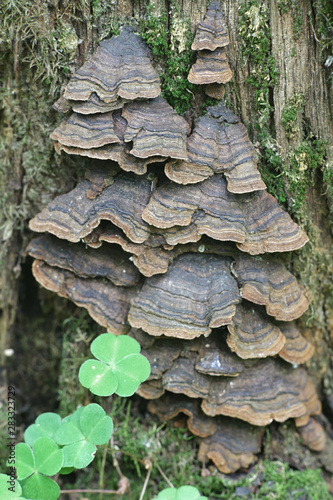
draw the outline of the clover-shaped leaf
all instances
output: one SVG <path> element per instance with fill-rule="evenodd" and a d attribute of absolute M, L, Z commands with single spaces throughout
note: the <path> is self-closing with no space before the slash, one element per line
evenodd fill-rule
<path fill-rule="evenodd" d="M 35 441 L 32 449 L 25 443 L 19 443 L 16 447 L 16 466 L 17 476 L 22 487 L 22 492 L 24 497 L 34 500 L 55 500 L 59 497 L 60 491 L 59 486 L 48 476 L 52 476 L 59 472 L 63 465 L 64 460 L 64 456 L 63 452 L 52 439 L 45 437 L 41 437 Z"/>
<path fill-rule="evenodd" d="M 105 333 L 97 337 L 91 344 L 91 351 L 97 360 L 87 360 L 81 367 L 79 373 L 79 379 L 82 385 L 98 396 L 108 396 L 114 393 L 122 397 L 131 396 L 136 391 L 138 387 L 150 374 L 150 366 L 148 360 L 140 354 L 140 344 L 134 339 L 125 335 L 116 335 Z"/>
<path fill-rule="evenodd" d="M 22 489 L 24 497 L 25 498 L 33 500 L 57 500 L 60 495 L 60 489 L 58 484 L 53 480 L 51 478 L 38 473 L 35 473 L 24 481 L 22 484 Z"/>
<path fill-rule="evenodd" d="M 48 438 L 39 438 L 33 446 L 33 453 L 35 458 L 36 470 L 42 474 L 48 476 L 52 476 L 59 472 L 62 467 L 63 463 L 63 454 L 62 450 L 58 447 L 54 441 Z"/>
<path fill-rule="evenodd" d="M 208 498 L 201 496 L 199 491 L 195 487 L 191 486 L 183 486 L 179 488 L 167 488 L 162 491 L 158 495 L 154 500 L 208 500 Z"/>
<path fill-rule="evenodd" d="M 5 474 L 0 474 L 0 496 L 1 500 L 23 500 L 22 493 L 22 489 L 18 481 Z"/>
<path fill-rule="evenodd" d="M 42 414 L 38 416 L 34 424 L 30 425 L 24 433 L 24 439 L 27 444 L 32 447 L 38 438 L 42 437 L 48 437 L 52 439 L 55 433 L 61 424 L 61 417 L 57 414 L 51 412 L 47 412 Z"/>
<path fill-rule="evenodd" d="M 15 449 L 16 455 L 16 467 L 17 479 L 22 480 L 29 476 L 35 472 L 35 462 L 33 453 L 31 448 L 25 443 L 18 443 Z"/>
<path fill-rule="evenodd" d="M 54 435 L 54 439 L 58 444 L 63 446 L 64 461 L 63 466 L 65 471 L 69 467 L 81 468 L 85 467 L 91 463 L 94 458 L 96 451 L 96 445 L 105 444 L 111 437 L 113 430 L 113 426 L 112 419 L 106 415 L 102 407 L 97 404 L 90 404 L 77 410 L 70 416 L 66 417 L 63 421 L 61 426 Z"/>

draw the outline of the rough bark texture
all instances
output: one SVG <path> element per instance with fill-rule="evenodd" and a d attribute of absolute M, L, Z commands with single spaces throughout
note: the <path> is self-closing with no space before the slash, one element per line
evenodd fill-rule
<path fill-rule="evenodd" d="M 308 234 L 310 241 L 305 248 L 284 257 L 285 262 L 307 289 L 312 301 L 312 308 L 299 322 L 303 335 L 315 345 L 315 353 L 307 367 L 321 395 L 326 416 L 331 419 L 333 415 L 333 293 L 332 285 L 333 239 L 332 223 L 333 163 L 333 80 L 328 61 L 332 48 L 327 1 L 297 0 L 291 2 L 272 0 L 226 0 L 221 4 L 229 30 L 230 42 L 227 53 L 234 80 L 226 85 L 226 101 L 247 127 L 260 159 L 259 167 L 269 190 Z M 44 1 L 24 0 L 20 2 L 5 2 L 0 14 L 1 38 L 4 42 L 0 59 L 1 85 L 0 138 L 0 366 L 22 363 L 27 354 L 19 343 L 30 327 L 36 338 L 43 339 L 42 328 L 30 310 L 42 315 L 42 306 L 33 309 L 27 298 L 28 294 L 39 300 L 44 300 L 44 312 L 54 318 L 50 332 L 50 343 L 57 339 L 59 322 L 67 315 L 45 291 L 37 297 L 37 287 L 31 279 L 30 264 L 26 265 L 25 248 L 31 236 L 26 223 L 57 194 L 68 192 L 78 178 L 83 178 L 84 159 L 55 154 L 49 134 L 62 119 L 51 107 L 71 75 L 86 59 L 101 39 L 108 37 L 124 23 L 134 18 L 136 24 L 145 19 L 148 1 L 144 0 L 108 1 L 104 0 Z M 170 40 L 174 55 L 184 46 L 187 18 L 192 32 L 206 11 L 206 0 L 156 0 L 149 13 L 156 16 L 168 11 L 165 21 L 170 31 Z M 207 104 L 201 90 L 196 88 L 188 115 L 195 121 Z M 13 348 L 17 352 L 11 360 L 5 356 L 5 348 Z M 165 68 L 156 56 L 156 68 L 162 72 Z M 26 366 L 21 373 L 21 380 L 30 374 Z M 61 356 L 56 347 L 51 354 Z M 31 339 L 36 349 L 38 342 Z"/>

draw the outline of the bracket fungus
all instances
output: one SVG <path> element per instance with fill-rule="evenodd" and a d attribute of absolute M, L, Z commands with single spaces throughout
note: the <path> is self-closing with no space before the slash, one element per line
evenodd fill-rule
<path fill-rule="evenodd" d="M 186 139 L 190 129 L 188 124 L 185 119 L 178 115 L 174 109 L 161 97 L 143 103 L 137 102 L 126 105 L 123 109 L 122 116 L 126 119 L 127 125 L 124 132 L 124 138 L 125 142 L 133 141 L 133 146 L 130 152 L 133 155 L 140 158 L 146 158 L 152 156 L 161 156 L 182 159 L 187 159 L 186 146 Z"/>
<path fill-rule="evenodd" d="M 307 424 L 297 428 L 299 434 L 304 444 L 305 444 L 311 449 L 315 451 L 321 451 L 325 448 L 326 444 L 326 434 L 321 424 L 314 419 L 310 418 Z"/>
<path fill-rule="evenodd" d="M 152 335 L 164 335 L 191 339 L 201 335 L 208 336 L 212 328 L 230 323 L 232 317 L 235 313 L 235 306 L 240 300 L 237 283 L 230 273 L 230 261 L 220 259 L 212 255 L 191 255 L 187 254 L 179 257 L 170 267 L 168 273 L 147 279 L 140 293 L 133 300 L 128 319 L 133 327 L 141 328 Z"/>
<path fill-rule="evenodd" d="M 30 227 L 33 231 L 42 232 L 48 232 L 71 242 L 78 242 L 91 233 L 93 229 L 99 225 L 102 220 L 109 220 L 122 229 L 131 240 L 137 243 L 143 243 L 149 236 L 148 224 L 141 219 L 141 214 L 148 202 L 151 191 L 151 181 L 142 178 L 138 179 L 122 175 L 118 175 L 112 184 L 106 188 L 94 199 L 88 198 L 87 193 L 92 185 L 88 180 L 84 180 L 68 193 L 57 197 L 40 213 L 30 221 Z"/>
<path fill-rule="evenodd" d="M 54 130 L 50 136 L 53 140 L 59 142 L 59 150 L 63 146 L 88 149 L 101 147 L 108 144 L 121 142 L 116 132 L 113 118 L 113 114 L 109 112 L 110 113 L 91 115 L 81 115 L 77 113 L 72 113 L 68 119 L 62 121 L 60 125 Z"/>
<path fill-rule="evenodd" d="M 60 111 L 74 111 L 52 134 L 56 150 L 91 158 L 90 169 L 74 190 L 57 197 L 30 221 L 30 229 L 40 233 L 49 233 L 32 240 L 27 250 L 34 259 L 33 274 L 41 285 L 87 309 L 92 318 L 115 334 L 128 333 L 139 341 L 152 366 L 151 376 L 138 389 L 138 394 L 150 400 L 149 409 L 165 420 L 182 413 L 188 417 L 188 428 L 200 439 L 199 460 L 213 460 L 220 472 L 228 473 L 250 466 L 259 450 L 265 425 L 294 418 L 304 441 L 312 449 L 322 449 L 325 441 L 323 429 L 310 417 L 321 412 L 320 402 L 306 370 L 295 366 L 310 360 L 314 348 L 292 322 L 304 313 L 309 304 L 302 287 L 274 254 L 302 248 L 309 238 L 266 190 L 257 168 L 257 158 L 244 125 L 222 102 L 200 118 L 189 137 L 189 126 L 160 95 L 159 78 L 151 63 L 148 49 L 132 29 L 124 28 L 120 34 L 102 42 L 90 59 L 73 75 L 56 107 Z M 212 2 L 203 21 L 199 26 L 192 48 L 199 51 L 199 61 L 209 61 L 223 55 L 229 40 L 218 2 Z M 164 173 L 156 162 L 166 162 Z"/>
<path fill-rule="evenodd" d="M 160 83 L 158 75 L 150 60 L 149 52 L 145 44 L 139 36 L 135 34 L 131 28 L 125 26 L 119 35 L 107 40 L 102 41 L 92 56 L 72 77 L 66 87 L 63 96 L 76 111 L 83 113 L 89 113 L 104 112 L 103 105 L 106 104 L 106 111 L 110 111 L 110 103 L 113 109 L 121 108 L 126 100 L 154 98 L 160 94 Z"/>
<path fill-rule="evenodd" d="M 283 422 L 289 418 L 296 418 L 303 417 L 303 422 L 307 423 L 310 416 L 320 414 L 321 406 L 313 384 L 304 369 L 300 368 L 296 369 L 281 360 L 271 358 L 247 360 L 242 360 L 235 354 L 229 353 L 229 357 L 234 357 L 236 362 L 243 367 L 235 377 L 222 372 L 212 375 L 208 372 L 199 372 L 197 368 L 197 362 L 203 360 L 206 346 L 212 344 L 215 349 L 221 351 L 221 356 L 229 350 L 218 332 L 214 332 L 207 340 L 203 337 L 191 341 L 182 340 L 184 347 L 180 354 L 164 372 L 161 377 L 162 388 L 166 391 L 178 394 L 184 394 L 189 397 L 202 400 L 201 407 L 204 413 L 209 416 L 223 415 L 243 420 L 255 426 L 264 426 L 274 421 Z M 160 342 L 167 342 L 163 339 L 156 338 L 155 343 L 145 349 L 145 355 L 150 359 L 154 358 Z M 186 348 L 185 343 L 191 343 Z"/>
<path fill-rule="evenodd" d="M 135 266 L 128 259 L 124 251 L 116 245 L 108 248 L 103 247 L 96 249 L 89 248 L 81 243 L 74 244 L 57 238 L 51 235 L 43 235 L 32 240 L 28 246 L 27 251 L 33 258 L 45 261 L 49 266 L 61 268 L 72 272 L 78 276 L 84 278 L 105 278 L 111 281 L 115 285 L 128 287 L 135 286 L 140 282 L 140 274 Z"/>
<path fill-rule="evenodd" d="M 240 196 L 227 191 L 225 179 L 220 175 L 216 174 L 198 184 L 187 186 L 175 185 L 171 182 L 163 184 L 153 192 L 148 204 L 143 212 L 142 217 L 145 221 L 153 226 L 164 229 L 176 226 L 185 226 L 183 230 L 179 229 L 170 235 L 166 232 L 166 242 L 172 245 L 189 242 L 198 241 L 203 234 L 220 241 L 235 241 L 239 249 L 252 255 L 268 252 L 282 252 L 294 250 L 300 248 L 306 244 L 308 238 L 298 225 L 293 222 L 289 215 L 281 209 L 276 199 L 265 191 L 258 191 Z"/>
<path fill-rule="evenodd" d="M 226 83 L 230 81 L 232 77 L 232 72 L 230 69 L 224 49 L 217 49 L 212 52 L 207 50 L 202 50 L 198 55 L 196 63 L 191 68 L 188 77 L 189 82 L 198 85 L 202 85 L 216 83 Z"/>
<path fill-rule="evenodd" d="M 128 332 L 129 327 L 127 321 L 127 317 L 130 301 L 135 291 L 132 287 L 123 287 L 114 285 L 108 280 L 93 278 L 81 278 L 73 273 L 65 270 L 61 268 L 49 266 L 45 261 L 35 260 L 33 264 L 33 274 L 36 280 L 45 288 L 56 293 L 60 296 L 69 299 L 79 306 L 87 309 L 91 317 L 98 323 L 108 329 L 110 333 L 120 334 Z"/>
<path fill-rule="evenodd" d="M 265 189 L 266 187 L 257 168 L 257 158 L 254 148 L 250 142 L 246 128 L 235 114 L 226 108 L 222 101 L 218 106 L 207 108 L 207 114 L 199 119 L 187 142 L 188 161 L 169 161 L 165 168 L 166 175 L 173 181 L 180 184 L 198 183 L 217 173 L 223 173 L 227 179 L 227 187 L 230 192 L 237 193 L 243 193 Z"/>
<path fill-rule="evenodd" d="M 97 159 L 117 161 L 122 169 L 140 174 L 146 173 L 148 163 L 162 161 L 168 158 L 187 159 L 186 140 L 190 130 L 187 122 L 160 96 L 154 99 L 130 103 L 124 106 L 120 115 L 118 111 L 101 114 L 85 115 L 74 113 L 60 124 L 51 135 L 58 153 L 63 152 Z"/>
<path fill-rule="evenodd" d="M 278 326 L 272 322 L 251 305 L 243 303 L 237 306 L 235 315 L 233 316 L 231 324 L 228 325 L 229 334 L 227 339 L 227 343 L 231 350 L 235 352 L 240 357 L 244 359 L 265 357 L 274 355 L 280 352 L 285 343 L 285 338 Z"/>
<path fill-rule="evenodd" d="M 259 256 L 253 257 L 242 253 L 235 261 L 233 268 L 233 272 L 239 284 L 243 299 L 253 302 L 259 305 L 265 305 L 268 314 L 281 321 L 291 321 L 299 317 L 307 310 L 309 303 L 302 287 L 295 278 L 282 264 L 270 257 Z"/>
<path fill-rule="evenodd" d="M 174 394 L 168 394 L 156 400 L 150 401 L 148 408 L 150 412 L 155 414 L 162 420 L 168 420 L 177 416 L 182 413 L 188 417 L 187 421 L 187 425 L 190 432 L 199 438 L 200 445 L 198 455 L 200 461 L 205 462 L 210 459 L 214 462 L 219 471 L 229 474 L 236 471 L 241 468 L 245 468 L 252 464 L 255 460 L 255 454 L 259 452 L 264 429 L 259 427 L 254 427 L 244 422 L 237 422 L 233 419 L 225 417 L 212 418 L 205 415 L 200 408 L 198 401 Z"/>
<path fill-rule="evenodd" d="M 207 49 L 212 51 L 219 47 L 223 47 L 229 45 L 229 38 L 228 33 L 223 16 L 221 11 L 219 2 L 213 0 L 208 7 L 203 21 L 198 24 L 194 40 L 191 47 L 193 51 Z"/>
<path fill-rule="evenodd" d="M 218 2 L 214 1 L 209 5 L 204 21 L 198 25 L 195 37 L 191 48 L 198 51 L 196 63 L 191 68 L 187 79 L 192 83 L 199 85 L 218 83 L 218 84 L 227 83 L 232 77 L 232 73 L 229 66 L 224 48 L 229 44 L 229 37 Z"/>

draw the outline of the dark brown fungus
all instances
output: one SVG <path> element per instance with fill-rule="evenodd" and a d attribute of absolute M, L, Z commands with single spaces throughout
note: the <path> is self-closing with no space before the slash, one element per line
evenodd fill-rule
<path fill-rule="evenodd" d="M 154 380 L 156 379 L 151 379 L 141 384 L 136 392 L 138 395 L 146 399 L 152 400 L 153 399 L 157 399 L 161 397 L 165 392 L 165 390 L 162 384 L 162 379 Z"/>
<path fill-rule="evenodd" d="M 326 434 L 321 424 L 312 418 L 310 418 L 307 424 L 303 426 L 299 426 L 297 429 L 300 436 L 303 442 L 306 446 L 312 450 L 317 451 L 321 451 L 325 448 L 326 444 Z"/>
<path fill-rule="evenodd" d="M 101 194 L 104 189 L 114 183 L 114 176 L 119 173 L 119 167 L 114 163 L 110 162 L 106 162 L 103 164 L 93 164 L 91 169 L 87 170 L 85 173 L 85 178 L 90 182 L 90 186 L 86 193 L 87 197 L 90 199 L 94 199 Z"/>
<path fill-rule="evenodd" d="M 128 319 L 133 327 L 141 328 L 152 335 L 163 335 L 191 339 L 201 335 L 208 336 L 212 328 L 230 323 L 231 319 L 235 312 L 235 306 L 240 300 L 237 284 L 230 272 L 230 262 L 227 257 L 225 260 L 212 255 L 188 254 L 181 256 L 173 262 L 166 274 L 152 277 L 146 280 L 140 293 L 133 299 Z"/>
<path fill-rule="evenodd" d="M 82 115 L 74 113 L 67 119 L 63 120 L 59 126 L 52 133 L 50 137 L 55 141 L 57 141 L 61 146 L 65 146 L 83 149 L 88 149 L 99 148 L 108 144 L 116 143 L 120 143 L 121 140 L 116 133 L 112 113 L 99 114 L 95 115 Z"/>
<path fill-rule="evenodd" d="M 229 43 L 229 38 L 222 13 L 220 7 L 219 2 L 214 1 L 209 4 L 205 17 L 202 22 L 198 24 L 194 40 L 191 46 L 192 50 L 200 50 L 207 49 L 212 51 L 219 47 L 227 46 Z"/>
<path fill-rule="evenodd" d="M 135 156 L 141 158 L 145 158 L 153 156 L 159 156 L 183 159 L 187 159 L 186 144 L 186 139 L 190 129 L 188 124 L 185 119 L 179 116 L 176 112 L 161 96 L 150 101 L 142 102 L 135 102 L 125 105 L 122 111 L 122 116 L 127 120 L 127 125 L 124 134 L 124 138 L 125 142 L 134 142 L 130 153 Z"/>
<path fill-rule="evenodd" d="M 202 438 L 207 437 L 215 433 L 217 429 L 217 420 L 204 414 L 201 409 L 198 400 L 187 398 L 183 395 L 171 394 L 167 394 L 160 398 L 149 402 L 148 409 L 151 413 L 155 414 L 163 421 L 171 419 L 182 413 L 189 417 L 187 423 L 189 430 L 195 435 Z"/>
<path fill-rule="evenodd" d="M 256 461 L 256 454 L 260 452 L 262 438 L 264 434 L 264 429 L 260 427 L 254 427 L 244 422 L 237 420 L 224 417 L 218 419 L 219 423 L 215 434 L 208 437 L 203 440 L 200 445 L 198 455 L 199 460 L 205 463 L 209 459 L 213 461 L 219 471 L 226 474 L 232 473 L 241 468 L 247 468 Z"/>
<path fill-rule="evenodd" d="M 244 370 L 244 366 L 242 362 L 238 357 L 231 353 L 225 348 L 225 344 L 220 335 L 217 332 L 216 335 L 212 335 L 203 343 L 199 347 L 195 363 L 195 369 L 200 373 L 212 376 L 221 376 L 236 377 Z"/>
<path fill-rule="evenodd" d="M 164 161 L 166 158 L 156 157 L 152 157 L 145 159 L 136 158 L 128 152 L 128 147 L 124 144 L 116 144 L 104 146 L 100 148 L 89 149 L 70 147 L 62 145 L 56 142 L 54 145 L 57 152 L 60 153 L 62 150 L 67 153 L 87 157 L 98 160 L 111 160 L 117 162 L 122 170 L 129 172 L 132 172 L 138 175 L 144 175 L 147 171 L 147 166 L 152 163 Z"/>
<path fill-rule="evenodd" d="M 165 168 L 165 173 L 170 179 L 179 184 L 191 184 L 201 182 L 216 173 L 222 173 L 226 176 L 228 184 L 228 191 L 236 193 L 242 193 L 265 189 L 266 187 L 257 168 L 257 156 L 248 136 L 247 130 L 234 113 L 226 108 L 223 102 L 216 106 L 208 108 L 208 113 L 199 119 L 187 142 L 188 156 L 188 161 L 169 161 Z"/>
<path fill-rule="evenodd" d="M 171 419 L 182 413 L 188 416 L 187 425 L 191 433 L 200 438 L 200 446 L 198 455 L 198 459 L 205 463 L 211 459 L 219 470 L 224 473 L 229 473 L 234 472 L 240 468 L 247 467 L 255 461 L 255 454 L 259 452 L 264 429 L 258 427 L 254 427 L 242 421 L 223 417 L 218 417 L 212 418 L 205 415 L 200 408 L 199 401 L 188 398 L 182 395 L 172 394 L 167 394 L 159 398 L 149 402 L 148 408 L 151 413 L 155 414 L 163 421 Z"/>
<path fill-rule="evenodd" d="M 165 390 L 178 394 L 183 394 L 191 398 L 207 398 L 209 395 L 211 383 L 211 377 L 210 377 L 195 370 L 194 366 L 196 358 L 196 353 L 193 352 L 191 356 L 178 358 L 174 362 L 172 367 L 165 372 L 162 377 L 162 384 Z"/>
<path fill-rule="evenodd" d="M 129 307 L 129 302 L 136 290 L 132 288 L 122 287 L 113 285 L 109 280 L 86 278 L 81 278 L 70 272 L 56 267 L 52 267 L 48 265 L 43 261 L 35 260 L 33 264 L 33 274 L 36 280 L 45 288 L 54 292 L 61 296 L 71 300 L 80 307 L 87 309 L 91 317 L 98 323 L 107 329 L 110 333 L 123 334 L 129 330 L 129 326 L 126 320 Z"/>
<path fill-rule="evenodd" d="M 302 288 L 292 274 L 281 264 L 272 258 L 264 257 L 253 257 L 241 254 L 236 258 L 233 268 L 234 274 L 238 281 L 243 299 L 253 302 L 260 305 L 265 305 L 268 314 L 274 316 L 277 320 L 284 321 L 291 321 L 302 315 L 307 309 L 309 304 Z"/>
<path fill-rule="evenodd" d="M 108 103 L 99 98 L 97 94 L 93 92 L 88 100 L 84 101 L 78 101 L 65 99 L 62 95 L 53 105 L 54 109 L 59 112 L 65 113 L 72 109 L 74 112 L 85 115 L 100 113 L 108 113 L 121 108 L 127 103 L 132 101 L 129 99 L 124 99 L 118 96 L 118 98 L 112 102 Z"/>
<path fill-rule="evenodd" d="M 283 349 L 279 352 L 279 356 L 286 361 L 297 365 L 304 363 L 309 360 L 312 356 L 314 352 L 314 346 L 303 337 L 300 333 L 295 324 L 284 323 L 280 323 L 279 326 L 286 339 Z"/>
<path fill-rule="evenodd" d="M 178 394 L 184 394 L 191 398 L 199 398 L 203 400 L 201 405 L 205 415 L 212 416 L 222 415 L 240 419 L 257 426 L 264 426 L 275 420 L 282 423 L 289 418 L 301 418 L 300 425 L 306 425 L 310 415 L 315 415 L 321 412 L 321 405 L 316 394 L 315 389 L 305 370 L 301 368 L 294 368 L 278 358 L 273 358 L 242 360 L 230 352 L 222 340 L 220 332 L 216 331 L 207 339 L 203 337 L 190 341 L 181 341 L 184 347 L 179 357 L 175 359 L 170 367 L 165 370 L 161 378 L 160 393 L 164 390 Z M 217 371 L 212 377 L 210 370 L 198 372 L 197 363 L 203 364 L 206 345 L 210 344 L 220 351 L 219 362 L 223 369 L 224 359 L 224 353 L 229 353 L 229 364 L 232 356 L 241 367 L 237 376 L 230 377 L 221 369 L 219 377 Z M 155 343 L 146 349 L 152 359 L 159 348 L 160 338 L 156 338 Z M 160 372 L 166 365 L 162 363 Z M 169 339 L 170 344 L 175 340 Z"/>
<path fill-rule="evenodd" d="M 280 352 L 284 345 L 286 339 L 277 325 L 273 323 L 262 313 L 258 309 L 253 307 L 251 304 L 243 302 L 237 306 L 236 311 L 231 323 L 228 327 L 229 334 L 227 339 L 227 343 L 231 350 L 235 352 L 240 357 L 244 359 L 272 356 Z"/>
<path fill-rule="evenodd" d="M 218 380 L 212 379 L 208 396 L 202 401 L 202 408 L 205 413 L 212 416 L 221 414 L 227 416 L 239 418 L 255 425 L 266 425 L 274 421 L 283 422 L 289 418 L 307 416 L 320 413 L 321 405 L 317 397 L 315 389 L 305 370 L 299 368 L 295 369 L 272 358 L 267 358 L 262 360 L 255 360 L 247 361 L 246 368 L 239 376 L 229 381 L 225 379 Z M 197 397 L 202 397 L 199 393 Z"/>
<path fill-rule="evenodd" d="M 228 240 L 236 242 L 239 249 L 250 254 L 258 254 L 266 252 L 281 252 L 293 250 L 300 248 L 306 244 L 308 238 L 298 225 L 293 222 L 288 213 L 283 211 L 274 197 L 265 191 L 259 191 L 241 196 L 227 192 L 225 179 L 220 175 L 215 175 L 197 185 L 179 186 L 169 182 L 162 185 L 153 192 L 148 205 L 142 215 L 143 219 L 150 224 L 159 228 L 173 228 L 173 231 L 165 231 L 166 242 L 171 245 L 198 241 L 203 234 L 222 241 Z M 184 230 L 176 226 L 185 226 Z"/>
<path fill-rule="evenodd" d="M 220 84 L 229 82 L 232 78 L 232 72 L 229 66 L 225 50 L 218 47 L 215 51 L 203 50 L 198 53 L 198 54 L 196 63 L 191 67 L 188 77 L 189 82 L 198 85 L 202 85 L 216 83 Z"/>
<path fill-rule="evenodd" d="M 223 99 L 223 98 L 225 94 L 225 87 L 223 84 L 213 83 L 205 86 L 205 94 L 215 99 L 219 100 Z"/>
<path fill-rule="evenodd" d="M 120 98 L 131 100 L 139 98 L 154 98 L 160 94 L 160 84 L 158 75 L 151 63 L 148 50 L 141 38 L 135 34 L 131 28 L 125 27 L 119 35 L 103 41 L 88 61 L 73 75 L 64 91 L 64 98 L 70 101 L 86 101 L 99 99 L 99 112 L 103 111 L 102 100 L 107 104 L 113 103 Z M 119 107 L 124 103 L 122 100 Z M 81 107 L 80 112 L 84 112 Z"/>
<path fill-rule="evenodd" d="M 79 243 L 75 244 L 57 238 L 48 234 L 36 238 L 31 241 L 27 248 L 27 252 L 36 259 L 45 261 L 48 265 L 58 267 L 70 271 L 83 278 L 106 278 L 116 285 L 129 287 L 134 286 L 140 282 L 140 274 L 134 265 L 129 260 L 127 255 L 116 245 L 94 249 L 87 247 L 83 244 Z"/>
<path fill-rule="evenodd" d="M 93 229 L 99 225 L 101 220 L 109 220 L 114 224 L 122 229 L 131 240 L 139 244 L 149 237 L 148 225 L 141 219 L 141 214 L 149 199 L 151 191 L 151 182 L 146 179 L 120 175 L 115 178 L 114 183 L 103 190 L 101 194 L 94 199 L 89 199 L 86 194 L 90 188 L 90 182 L 86 180 L 82 181 L 75 189 L 68 193 L 57 197 L 40 213 L 30 221 L 30 227 L 33 231 L 42 232 L 48 232 L 71 242 L 78 242 L 92 232 Z"/>

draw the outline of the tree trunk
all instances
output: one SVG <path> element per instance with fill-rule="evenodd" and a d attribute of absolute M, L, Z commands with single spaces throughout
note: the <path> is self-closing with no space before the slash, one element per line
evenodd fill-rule
<path fill-rule="evenodd" d="M 234 79 L 226 85 L 226 101 L 246 125 L 259 156 L 261 173 L 270 191 L 307 233 L 310 240 L 304 249 L 284 256 L 286 264 L 304 286 L 311 300 L 311 308 L 299 322 L 303 335 L 315 345 L 315 353 L 307 367 L 321 395 L 325 414 L 329 420 L 333 418 L 333 293 L 332 282 L 333 242 L 332 205 L 333 193 L 332 46 L 333 14 L 329 10 L 329 0 L 225 0 L 222 6 L 231 39 L 227 52 Z M 49 135 L 61 118 L 52 110 L 52 106 L 72 73 L 83 63 L 101 39 L 108 37 L 122 24 L 134 18 L 137 24 L 145 18 L 148 1 L 144 0 L 124 0 L 120 2 L 103 0 L 48 1 L 5 1 L 1 11 L 1 38 L 3 42 L 0 63 L 2 77 L 0 119 L 1 180 L 0 187 L 1 248 L 0 253 L 0 354 L 2 368 L 7 363 L 23 391 L 30 391 L 23 378 L 35 377 L 24 361 L 31 349 L 35 351 L 45 335 L 45 328 L 49 329 L 50 345 L 42 347 L 46 365 L 53 356 L 54 378 L 61 352 L 57 345 L 60 323 L 73 308 L 64 311 L 52 294 L 39 291 L 31 278 L 30 262 L 26 261 L 25 248 L 32 235 L 27 227 L 28 221 L 57 194 L 69 191 L 77 178 L 82 177 L 82 161 L 55 154 Z M 206 12 L 206 0 L 155 0 L 150 14 L 157 16 L 166 11 L 169 31 L 179 44 L 187 29 L 187 18 L 193 31 Z M 202 107 L 203 93 L 197 89 L 191 104 L 191 115 L 196 120 Z M 18 373 L 14 367 L 19 363 L 23 364 Z M 163 70 L 163 62 L 159 61 L 157 66 Z M 31 336 L 28 344 L 25 339 L 27 334 Z M 11 347 L 15 354 L 9 357 Z"/>

